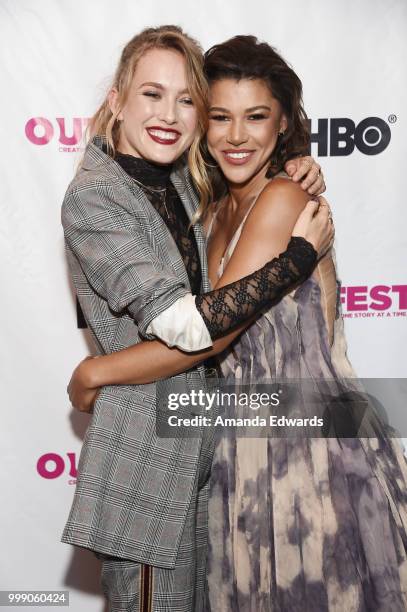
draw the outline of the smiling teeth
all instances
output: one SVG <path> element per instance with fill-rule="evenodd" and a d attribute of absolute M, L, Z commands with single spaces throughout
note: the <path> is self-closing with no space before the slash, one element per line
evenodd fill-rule
<path fill-rule="evenodd" d="M 175 140 L 177 139 L 177 135 L 173 133 L 165 132 L 167 131 L 155 130 L 149 130 L 149 133 L 154 136 L 162 139 L 169 140 Z"/>
<path fill-rule="evenodd" d="M 242 159 L 246 158 L 251 154 L 246 152 L 244 153 L 227 153 L 227 156 L 232 158 L 233 159 Z"/>

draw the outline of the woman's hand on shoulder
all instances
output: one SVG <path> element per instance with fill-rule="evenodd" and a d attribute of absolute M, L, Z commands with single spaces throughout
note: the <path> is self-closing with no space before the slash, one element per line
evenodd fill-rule
<path fill-rule="evenodd" d="M 287 161 L 284 167 L 285 170 L 294 182 L 300 183 L 302 189 L 311 195 L 321 195 L 326 189 L 324 178 L 320 165 L 314 160 L 312 156 L 306 156 L 304 157 L 300 157 Z"/>
<path fill-rule="evenodd" d="M 302 237 L 312 244 L 318 255 L 318 259 L 322 258 L 332 246 L 334 238 L 335 232 L 332 216 L 329 205 L 325 198 L 320 196 L 316 199 L 310 200 L 300 215 L 293 229 L 292 235 Z"/>

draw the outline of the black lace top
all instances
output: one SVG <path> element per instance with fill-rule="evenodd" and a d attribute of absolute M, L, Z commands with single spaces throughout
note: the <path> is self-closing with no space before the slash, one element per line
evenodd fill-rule
<path fill-rule="evenodd" d="M 196 305 L 204 320 L 212 339 L 218 338 L 262 311 L 266 307 L 279 300 L 310 275 L 317 261 L 317 254 L 311 244 L 304 239 L 296 237 L 291 239 L 285 252 L 272 260 L 259 270 L 233 283 L 199 296 L 201 285 L 201 270 L 199 256 L 195 238 L 192 228 L 188 230 L 190 222 L 179 196 L 170 181 L 171 166 L 160 166 L 134 156 L 117 153 L 115 159 L 126 172 L 143 187 L 146 195 L 151 203 L 164 220 L 178 247 L 187 271 L 192 291 L 196 298 Z"/>
<path fill-rule="evenodd" d="M 170 176 L 172 169 L 172 165 L 157 165 L 140 158 L 125 154 L 117 153 L 115 159 L 128 174 L 143 187 L 146 195 L 150 202 L 163 219 L 171 233 L 183 259 L 193 295 L 201 293 L 201 270 L 199 256 L 194 233 L 187 214 L 175 188 L 170 181 Z"/>

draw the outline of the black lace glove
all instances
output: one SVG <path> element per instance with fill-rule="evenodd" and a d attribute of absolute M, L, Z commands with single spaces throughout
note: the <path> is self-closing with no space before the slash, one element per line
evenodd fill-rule
<path fill-rule="evenodd" d="M 285 252 L 268 262 L 264 267 L 241 279 L 223 287 L 195 297 L 196 305 L 204 321 L 213 340 L 223 335 L 260 312 L 264 308 L 278 301 L 298 284 L 304 281 L 311 273 L 317 261 L 317 254 L 312 245 L 302 237 L 292 237 Z"/>

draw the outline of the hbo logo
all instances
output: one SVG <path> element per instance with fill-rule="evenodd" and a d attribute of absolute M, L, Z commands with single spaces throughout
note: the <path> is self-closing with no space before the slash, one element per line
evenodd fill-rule
<path fill-rule="evenodd" d="M 355 146 L 362 153 L 368 155 L 376 155 L 383 152 L 387 147 L 391 139 L 391 133 L 389 125 L 382 119 L 375 117 L 369 117 L 362 120 L 357 126 L 353 120 L 345 118 L 318 119 L 318 128 L 315 132 L 314 126 L 310 122 L 311 134 L 311 142 L 318 144 L 318 149 L 317 156 L 328 156 L 328 144 L 329 146 L 329 156 L 347 156 L 354 152 Z"/>

